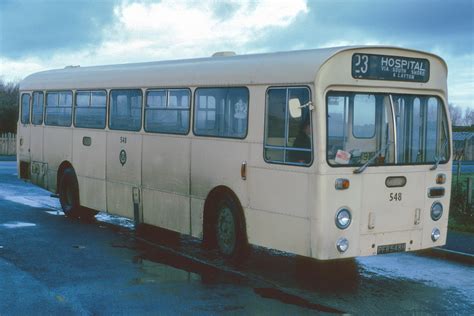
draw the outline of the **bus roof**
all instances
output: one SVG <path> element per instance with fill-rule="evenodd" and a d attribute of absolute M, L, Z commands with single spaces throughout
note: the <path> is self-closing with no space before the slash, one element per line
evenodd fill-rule
<path fill-rule="evenodd" d="M 20 90 L 69 89 L 161 87 L 210 86 L 261 84 L 277 85 L 292 84 L 307 84 L 313 82 L 321 66 L 329 59 L 338 53 L 343 51 L 367 48 L 385 48 L 417 52 L 412 50 L 395 47 L 375 46 L 347 46 L 339 47 L 260 54 L 225 56 L 191 59 L 136 63 L 86 67 L 66 67 L 62 69 L 51 70 L 35 73 L 25 78 L 20 84 Z M 445 64 L 438 56 L 428 54 L 439 59 Z"/>

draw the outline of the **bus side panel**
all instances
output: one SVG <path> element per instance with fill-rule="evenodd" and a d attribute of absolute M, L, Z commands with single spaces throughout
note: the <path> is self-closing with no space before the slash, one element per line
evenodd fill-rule
<path fill-rule="evenodd" d="M 310 224 L 309 219 L 252 209 L 246 207 L 245 215 L 247 226 L 247 233 L 249 244 L 257 245 L 289 252 L 305 256 L 311 256 L 310 247 L 309 230 Z"/>
<path fill-rule="evenodd" d="M 208 138 L 193 138 L 191 157 L 191 195 L 196 198 L 205 199 L 211 190 L 218 186 L 225 186 L 231 189 L 237 196 L 242 206 L 246 207 L 248 203 L 247 190 L 247 182 L 241 178 L 241 167 L 243 162 L 248 161 L 249 145 L 241 141 L 234 141 L 226 139 Z"/>
<path fill-rule="evenodd" d="M 190 234 L 190 216 L 189 197 L 182 196 L 170 193 L 143 188 L 143 199 L 144 203 L 143 208 L 143 222 L 149 224 L 181 233 L 186 234 Z"/>
<path fill-rule="evenodd" d="M 73 132 L 73 165 L 75 169 L 78 180 L 80 190 L 80 199 L 81 205 L 97 210 L 106 210 L 106 168 L 105 164 L 106 154 L 106 133 L 102 131 L 75 128 Z"/>
<path fill-rule="evenodd" d="M 203 225 L 204 205 L 205 201 L 204 199 L 192 198 L 191 196 L 190 200 L 191 206 L 191 235 L 194 237 L 203 239 Z"/>
<path fill-rule="evenodd" d="M 250 196 L 250 207 L 257 210 L 261 210 L 276 213 L 303 218 L 309 218 L 307 203 L 307 198 L 309 193 L 309 175 L 304 173 L 291 172 L 283 170 L 249 167 L 248 169 L 249 179 L 248 177 Z M 301 169 L 301 167 L 287 167 L 292 169 L 297 168 Z"/>
<path fill-rule="evenodd" d="M 72 161 L 72 128 L 68 128 L 48 126 L 44 128 L 44 161 L 48 164 L 47 179 L 47 190 L 54 192 L 57 190 L 57 174 L 60 164 L 64 161 Z"/>
<path fill-rule="evenodd" d="M 107 198 L 107 211 L 111 213 L 130 218 L 134 218 L 134 207 L 133 192 L 134 188 L 139 189 L 141 184 L 142 135 L 134 132 L 116 131 L 109 131 L 107 134 L 107 156 L 106 160 Z"/>
<path fill-rule="evenodd" d="M 143 161 L 142 174 L 143 196 L 143 221 L 146 223 L 182 233 L 190 234 L 190 207 L 189 194 L 190 160 L 190 139 L 183 137 L 150 134 L 143 136 Z"/>
<path fill-rule="evenodd" d="M 303 255 L 310 256 L 310 225 L 308 209 L 308 196 L 312 196 L 310 192 L 311 188 L 309 181 L 311 175 L 304 173 L 288 172 L 288 170 L 278 170 L 266 168 L 249 167 L 248 174 L 250 208 L 246 209 L 247 233 L 250 243 Z M 300 167 L 285 167 L 289 169 L 302 168 Z"/>

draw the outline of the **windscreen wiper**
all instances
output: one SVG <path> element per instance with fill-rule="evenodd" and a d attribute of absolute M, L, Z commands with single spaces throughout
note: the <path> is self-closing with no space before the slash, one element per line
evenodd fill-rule
<path fill-rule="evenodd" d="M 445 148 L 448 143 L 448 138 L 446 138 L 445 141 L 442 146 L 439 156 L 436 157 L 436 160 L 434 164 L 430 169 L 431 170 L 436 170 L 440 162 L 443 157 L 442 158 L 442 153 L 443 153 Z"/>
<path fill-rule="evenodd" d="M 371 163 L 375 161 L 375 160 L 379 155 L 380 154 L 386 150 L 390 145 L 394 143 L 395 142 L 390 141 L 388 143 L 379 150 L 363 165 L 353 171 L 354 174 L 358 174 L 363 172 Z"/>

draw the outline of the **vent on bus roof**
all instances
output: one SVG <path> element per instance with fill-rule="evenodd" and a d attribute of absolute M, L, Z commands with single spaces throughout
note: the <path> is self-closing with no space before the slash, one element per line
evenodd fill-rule
<path fill-rule="evenodd" d="M 236 54 L 235 52 L 231 51 L 220 51 L 222 52 L 217 52 L 212 55 L 212 57 L 224 57 L 235 56 Z"/>
<path fill-rule="evenodd" d="M 65 66 L 64 69 L 74 68 L 78 68 L 81 66 L 79 65 L 67 65 L 69 66 Z"/>

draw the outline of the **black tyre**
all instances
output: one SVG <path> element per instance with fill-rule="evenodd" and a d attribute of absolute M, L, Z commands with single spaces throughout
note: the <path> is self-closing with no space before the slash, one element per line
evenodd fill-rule
<path fill-rule="evenodd" d="M 217 248 L 224 258 L 234 261 L 239 261 L 244 259 L 248 252 L 248 243 L 246 234 L 245 223 L 242 212 L 234 199 L 227 197 L 223 197 L 216 205 L 216 222 L 215 232 Z"/>
<path fill-rule="evenodd" d="M 66 216 L 76 218 L 80 216 L 81 206 L 80 208 L 79 193 L 79 188 L 77 178 L 75 173 L 72 168 L 66 168 L 61 177 L 59 185 L 59 198 L 62 209 Z"/>

